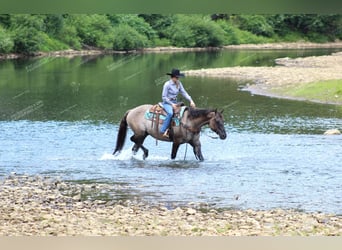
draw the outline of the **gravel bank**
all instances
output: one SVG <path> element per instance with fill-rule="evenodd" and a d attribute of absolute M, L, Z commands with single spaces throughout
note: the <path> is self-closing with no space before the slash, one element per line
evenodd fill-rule
<path fill-rule="evenodd" d="M 99 192 L 103 189 L 108 188 L 108 184 L 79 184 L 63 182 L 53 179 L 36 176 L 23 176 L 11 175 L 0 182 L 0 235 L 52 235 L 56 236 L 65 235 L 166 235 L 170 236 L 179 235 L 342 235 L 342 217 L 330 214 L 316 213 L 308 213 L 279 209 L 267 211 L 259 211 L 247 210 L 243 211 L 233 210 L 220 211 L 208 208 L 204 211 L 197 210 L 194 206 L 180 207 L 170 210 L 163 206 L 151 206 L 142 202 L 117 202 L 102 200 L 81 200 L 82 192 L 89 191 Z"/>
<path fill-rule="evenodd" d="M 235 67 L 217 68 L 209 69 L 191 70 L 184 72 L 188 75 L 202 77 L 231 78 L 240 80 L 246 82 L 246 89 L 256 94 L 286 98 L 290 98 L 292 97 L 281 95 L 282 89 L 295 88 L 304 84 L 321 81 L 329 80 L 342 79 L 342 51 L 328 56 L 324 56 L 300 58 L 293 59 L 289 58 L 281 58 L 276 60 L 277 66 L 273 67 Z M 330 100 L 327 102 L 331 103 L 342 104 L 340 101 Z"/>

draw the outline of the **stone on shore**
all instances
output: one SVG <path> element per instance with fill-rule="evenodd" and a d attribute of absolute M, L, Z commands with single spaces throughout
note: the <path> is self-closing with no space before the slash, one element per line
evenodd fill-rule
<path fill-rule="evenodd" d="M 324 135 L 341 135 L 341 132 L 337 129 L 330 129 L 326 131 L 325 130 Z"/>
<path fill-rule="evenodd" d="M 162 236 L 193 235 L 303 235 L 337 235 L 342 236 L 342 217 L 337 215 L 318 213 L 307 213 L 291 210 L 275 209 L 266 211 L 242 210 L 219 210 L 209 207 L 203 211 L 194 202 L 187 206 L 169 209 L 162 205 L 152 205 L 144 202 L 130 201 L 120 202 L 85 198 L 92 190 L 96 193 L 118 188 L 114 185 L 100 183 L 96 184 L 81 184 L 65 182 L 39 176 L 22 176 L 13 174 L 0 182 L 0 236 L 27 236 L 31 235 L 40 236 L 86 235 L 90 236 L 103 235 L 113 236 L 118 235 L 157 235 Z"/>

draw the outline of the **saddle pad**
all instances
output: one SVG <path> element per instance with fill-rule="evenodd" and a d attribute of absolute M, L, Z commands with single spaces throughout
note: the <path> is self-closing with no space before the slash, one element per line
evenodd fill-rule
<path fill-rule="evenodd" d="M 179 126 L 180 124 L 180 120 L 184 114 L 184 110 L 185 111 L 187 107 L 186 106 L 182 106 L 180 112 L 179 117 L 181 118 L 175 117 L 173 117 L 172 120 L 174 122 L 175 126 Z M 145 119 L 149 120 L 156 119 L 156 114 L 153 113 L 148 110 L 145 113 Z M 159 119 L 161 123 L 165 120 L 166 116 L 160 114 Z"/>

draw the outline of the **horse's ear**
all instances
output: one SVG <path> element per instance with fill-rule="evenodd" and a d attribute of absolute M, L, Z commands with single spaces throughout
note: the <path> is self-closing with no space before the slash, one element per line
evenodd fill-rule
<path fill-rule="evenodd" d="M 217 108 L 214 110 L 215 114 L 217 113 Z"/>
<path fill-rule="evenodd" d="M 224 110 L 223 108 L 222 111 L 219 113 L 223 114 Z"/>

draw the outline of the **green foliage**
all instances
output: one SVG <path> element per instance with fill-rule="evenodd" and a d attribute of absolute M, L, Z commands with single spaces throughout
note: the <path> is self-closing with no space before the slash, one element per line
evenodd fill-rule
<path fill-rule="evenodd" d="M 56 14 L 39 15 L 33 14 L 0 14 L 0 53 L 29 53 L 41 50 L 46 51 L 71 48 L 75 49 L 90 48 L 115 49 L 122 50 L 139 49 L 154 46 L 205 47 L 247 43 L 257 43 L 289 41 L 290 42 L 303 41 L 324 42 L 342 39 L 342 14 L 325 15 L 317 14 L 294 14 L 258 15 L 238 15 L 222 14 L 202 15 L 168 14 L 170 15 L 154 14 Z"/>
<path fill-rule="evenodd" d="M 120 24 L 126 24 L 133 28 L 139 33 L 147 38 L 150 42 L 151 43 L 147 45 L 152 45 L 157 37 L 157 34 L 155 30 L 153 30 L 149 23 L 145 22 L 145 20 L 137 15 L 124 14 L 120 14 L 116 16 L 119 23 Z"/>
<path fill-rule="evenodd" d="M 153 30 L 155 30 L 160 38 L 164 38 L 168 35 L 166 35 L 166 31 L 175 21 L 175 16 L 173 15 L 152 14 L 142 14 L 138 16 L 142 17 L 149 25 L 150 25 Z"/>
<path fill-rule="evenodd" d="M 233 29 L 237 38 L 238 42 L 238 44 L 257 44 L 264 43 L 273 42 L 273 40 L 269 38 L 261 36 L 258 36 L 250 32 L 238 29 L 239 28 L 234 27 Z"/>
<path fill-rule="evenodd" d="M 279 41 L 289 42 L 304 41 L 308 41 L 308 38 L 303 35 L 302 33 L 291 31 L 287 31 L 287 33 L 282 35 L 283 36 L 279 36 L 281 37 L 276 36 L 276 40 Z"/>
<path fill-rule="evenodd" d="M 144 48 L 148 43 L 148 41 L 147 37 L 141 34 L 133 28 L 130 26 L 126 24 L 121 24 L 115 28 L 114 33 L 113 49 L 116 50 L 131 50 Z"/>
<path fill-rule="evenodd" d="M 76 14 L 78 15 L 73 15 L 68 18 L 70 18 L 69 23 L 76 28 L 77 35 L 80 39 L 80 42 L 84 45 L 92 46 L 102 48 L 110 48 L 112 44 L 112 38 L 111 34 L 113 33 L 113 29 L 109 20 L 105 15 L 91 14 L 93 15 L 86 15 Z"/>
<path fill-rule="evenodd" d="M 165 38 L 159 38 L 161 39 L 156 39 L 154 45 L 157 47 L 164 47 L 171 46 L 171 44 L 170 40 L 169 40 Z"/>
<path fill-rule="evenodd" d="M 278 93 L 290 96 L 314 100 L 334 102 L 342 102 L 342 80 L 326 80 L 328 81 L 323 81 L 310 83 L 306 84 L 300 84 L 295 88 L 287 88 L 281 89 L 281 88 L 277 90 Z"/>
<path fill-rule="evenodd" d="M 250 32 L 256 35 L 266 36 L 267 37 L 271 37 L 274 33 L 273 27 L 270 25 L 265 17 L 261 15 L 239 15 L 236 20 L 239 28 Z"/>
<path fill-rule="evenodd" d="M 35 52 L 39 51 L 40 46 L 44 41 L 44 39 L 41 32 L 36 29 L 32 27 L 19 27 L 13 31 L 13 38 L 14 44 L 13 51 L 19 53 L 23 53 L 30 54 L 31 52 Z"/>
<path fill-rule="evenodd" d="M 10 22 L 11 18 L 11 15 L 9 14 L 0 14 L 0 25 L 1 25 L 6 28 L 7 28 L 10 26 L 11 20 Z"/>
<path fill-rule="evenodd" d="M 67 45 L 56 39 L 49 36 L 45 33 L 42 33 L 41 36 L 44 42 L 41 43 L 38 50 L 46 52 L 51 51 L 57 51 L 64 50 L 69 48 Z"/>
<path fill-rule="evenodd" d="M 10 19 L 11 27 L 14 29 L 18 29 L 26 27 L 26 28 L 30 28 L 34 29 L 38 31 L 45 31 L 44 16 L 42 15 L 21 14 L 13 14 Z"/>
<path fill-rule="evenodd" d="M 67 24 L 65 24 L 59 33 L 58 38 L 59 40 L 68 45 L 72 48 L 78 50 L 79 50 L 82 48 L 81 44 L 80 39 L 77 34 L 77 31 L 75 27 L 71 25 Z"/>
<path fill-rule="evenodd" d="M 269 23 L 271 23 L 274 28 L 274 31 L 281 36 L 287 36 L 287 34 L 295 32 L 296 33 L 303 34 L 307 38 L 312 41 L 332 41 L 337 38 L 339 38 L 342 33 L 342 15 L 336 15 L 338 14 L 330 15 L 307 14 L 295 15 L 291 15 L 288 14 L 284 15 L 271 15 L 267 17 Z M 326 35 L 326 38 L 322 37 Z"/>
<path fill-rule="evenodd" d="M 0 53 L 10 53 L 12 51 L 14 44 L 14 43 L 10 35 L 5 29 L 0 26 Z"/>
<path fill-rule="evenodd" d="M 232 24 L 226 21 L 220 20 L 216 22 L 217 23 L 225 33 L 224 35 L 225 39 L 224 41 L 224 45 L 236 45 L 240 43 L 238 37 L 236 28 L 235 28 L 231 25 Z"/>
<path fill-rule="evenodd" d="M 176 21 L 169 27 L 167 31 L 167 35 L 173 45 L 181 47 L 214 47 L 223 46 L 225 39 L 225 33 L 220 27 L 217 23 L 213 22 L 208 18 L 198 16 L 198 15 L 187 16 L 183 15 L 179 15 Z"/>
<path fill-rule="evenodd" d="M 45 19 L 44 17 L 44 22 L 46 30 L 46 34 L 47 33 L 50 35 L 57 36 L 61 31 L 63 27 L 64 21 L 63 17 L 62 15 L 58 15 L 53 14 L 49 15 L 46 15 Z"/>
<path fill-rule="evenodd" d="M 261 36 L 258 36 L 250 32 L 242 30 L 239 29 L 229 22 L 228 22 L 220 20 L 217 22 L 225 32 L 225 45 L 249 44 L 256 44 L 269 42 L 273 42 L 273 40 L 269 38 Z"/>

